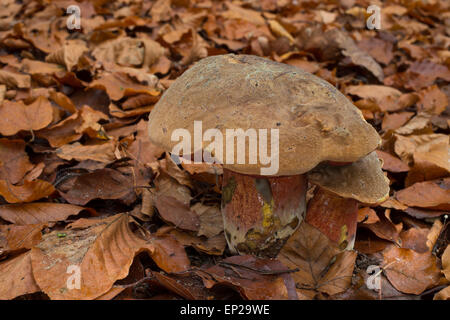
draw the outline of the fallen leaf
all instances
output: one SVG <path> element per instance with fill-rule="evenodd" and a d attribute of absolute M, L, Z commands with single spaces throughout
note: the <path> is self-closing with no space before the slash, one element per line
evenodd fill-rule
<path fill-rule="evenodd" d="M 395 130 L 401 127 L 407 122 L 409 121 L 414 114 L 415 113 L 409 112 L 399 112 L 397 113 L 391 113 L 393 114 L 385 113 L 385 114 L 383 118 L 382 125 L 382 130 L 385 131 L 391 130 Z"/>
<path fill-rule="evenodd" d="M 59 192 L 69 203 L 77 205 L 84 205 L 94 199 L 120 199 L 127 203 L 132 203 L 135 198 L 134 186 L 133 184 L 132 177 L 128 177 L 113 169 L 106 168 L 97 170 L 91 173 L 84 174 L 77 177 L 71 189 L 65 193 L 59 190 Z"/>
<path fill-rule="evenodd" d="M 450 245 L 447 245 L 447 247 L 444 252 L 441 258 L 442 262 L 442 271 L 446 278 L 446 279 L 450 281 Z"/>
<path fill-rule="evenodd" d="M 389 111 L 395 108 L 391 106 L 394 104 L 398 107 L 398 101 L 402 94 L 399 90 L 391 87 L 379 85 L 360 85 L 356 86 L 350 86 L 345 89 L 346 93 L 357 96 L 361 98 L 370 100 L 376 103 L 377 107 L 382 111 Z"/>
<path fill-rule="evenodd" d="M 119 214 L 107 218 L 89 222 L 82 228 L 82 224 L 64 231 L 65 237 L 58 237 L 58 231 L 51 232 L 43 237 L 43 241 L 36 247 L 31 250 L 31 257 L 34 278 L 42 290 L 53 299 L 93 299 L 109 291 L 116 280 L 125 278 L 136 254 L 143 251 L 148 252 L 154 258 L 156 263 L 165 262 L 159 266 L 166 268 L 167 263 L 177 271 L 185 271 L 188 266 L 188 261 L 184 251 L 174 251 L 169 243 L 144 239 L 133 232 L 130 227 L 131 219 L 127 214 Z M 68 286 L 69 275 L 67 271 L 69 266 L 75 266 L 79 268 L 81 279 L 80 289 L 72 290 Z M 168 272 L 175 271 L 169 268 Z"/>
<path fill-rule="evenodd" d="M 26 252 L 14 258 L 1 262 L 0 263 L 0 299 L 7 300 L 15 298 L 22 295 L 41 291 L 34 279 L 32 271 L 31 258 L 30 252 Z"/>
<path fill-rule="evenodd" d="M 409 166 L 403 162 L 403 161 L 392 155 L 386 152 L 378 150 L 376 150 L 376 152 L 379 158 L 383 160 L 383 164 L 382 168 L 387 171 L 394 172 L 405 172 L 409 171 Z"/>
<path fill-rule="evenodd" d="M 440 273 L 436 259 L 430 252 L 424 253 L 418 253 L 413 250 L 391 246 L 383 253 L 384 261 L 384 271 L 388 279 L 395 288 L 402 292 L 410 294 L 420 294 L 429 288 L 437 284 L 440 277 Z"/>
<path fill-rule="evenodd" d="M 23 226 L 17 225 L 0 225 L 0 238 L 4 236 L 5 244 L 3 248 L 0 242 L 0 252 L 4 253 L 8 253 L 19 250 L 24 249 L 30 249 L 41 241 L 42 237 L 41 230 L 46 227 L 46 224 L 40 223 L 42 224 L 32 224 Z"/>
<path fill-rule="evenodd" d="M 419 92 L 418 97 L 419 95 L 418 111 L 422 111 L 427 112 L 434 114 L 441 114 L 445 109 L 448 105 L 449 102 L 446 95 L 440 90 L 438 86 L 434 85 Z"/>
<path fill-rule="evenodd" d="M 288 240 L 277 257 L 282 263 L 292 269 L 298 268 L 300 270 L 292 274 L 298 288 L 302 288 L 302 292 L 307 292 L 307 296 L 311 296 L 315 292 L 322 292 L 330 294 L 335 294 L 344 291 L 350 287 L 356 253 L 352 251 L 345 251 L 340 254 L 341 250 L 323 234 L 317 229 L 304 222 L 303 222 L 294 234 Z"/>
<path fill-rule="evenodd" d="M 168 196 L 158 195 L 155 201 L 155 205 L 159 213 L 164 220 L 172 223 L 178 228 L 191 231 L 199 231 L 200 227 L 200 220 L 198 216 L 195 212 L 191 211 L 188 205 L 184 204 L 175 198 Z"/>
<path fill-rule="evenodd" d="M 30 88 L 31 86 L 31 77 L 28 75 L 21 74 L 4 70 L 0 70 L 0 84 L 4 84 L 9 88 Z"/>
<path fill-rule="evenodd" d="M 262 259 L 246 255 L 248 256 L 234 256 L 224 259 L 216 265 L 203 270 L 207 275 L 202 272 L 196 272 L 202 277 L 207 288 L 211 288 L 217 285 L 225 285 L 233 287 L 246 299 L 253 300 L 284 300 L 288 299 L 293 300 L 298 300 L 295 290 L 295 285 L 287 268 L 279 261 L 271 259 Z"/>
<path fill-rule="evenodd" d="M 25 225 L 43 223 L 61 221 L 63 221 L 70 216 L 79 214 L 83 210 L 94 211 L 91 209 L 86 209 L 82 207 L 68 204 L 40 202 L 42 203 L 14 204 L 0 205 L 0 218 L 17 225 Z"/>
<path fill-rule="evenodd" d="M 437 293 L 436 294 L 433 299 L 434 300 L 450 300 L 450 286 L 447 286 L 447 287 L 443 289 Z"/>
<path fill-rule="evenodd" d="M 199 224 L 200 226 L 198 232 L 198 236 L 205 236 L 209 238 L 213 237 L 219 234 L 223 231 L 223 220 L 221 212 L 219 207 L 215 206 L 207 206 L 200 203 L 197 203 L 191 206 L 190 210 L 196 213 L 199 219 Z"/>
<path fill-rule="evenodd" d="M 99 79 L 95 80 L 90 84 L 89 88 L 96 88 L 105 90 L 109 96 L 111 100 L 117 101 L 121 99 L 126 96 L 130 96 L 142 93 L 157 96 L 161 93 L 157 90 L 146 85 L 140 84 L 132 81 L 129 76 L 124 73 L 117 72 L 110 74 L 104 73 Z"/>
<path fill-rule="evenodd" d="M 191 246 L 200 252 L 202 252 L 211 255 L 222 255 L 227 245 L 225 237 L 222 233 L 211 238 L 207 238 L 199 236 L 195 236 L 191 234 L 172 227 L 166 227 L 174 230 L 168 231 L 174 238 L 185 246 Z M 157 234 L 166 232 L 165 227 L 158 229 Z"/>
<path fill-rule="evenodd" d="M 94 138 L 104 138 L 102 131 L 102 127 L 98 122 L 101 120 L 106 120 L 109 118 L 103 113 L 93 109 L 88 106 L 83 106 L 78 112 L 58 123 L 37 133 L 37 136 L 47 139 L 52 147 L 60 147 L 66 144 L 80 139 L 84 133 L 85 133 Z"/>
<path fill-rule="evenodd" d="M 88 49 L 83 41 L 75 40 L 69 40 L 63 45 L 55 51 L 50 53 L 45 60 L 48 62 L 56 63 L 57 64 L 64 65 L 68 71 L 72 71 L 73 67 L 77 65 L 80 58 L 84 53 L 88 51 Z"/>
<path fill-rule="evenodd" d="M 363 208 L 358 209 L 358 223 L 362 223 L 369 224 L 376 223 L 380 220 L 377 215 L 375 211 L 371 208 L 367 207 L 363 207 Z"/>
<path fill-rule="evenodd" d="M 386 65 L 390 63 L 394 56 L 393 51 L 393 45 L 391 42 L 381 39 L 372 37 L 370 38 L 365 38 L 357 43 L 358 47 L 369 54 L 377 61 Z"/>
<path fill-rule="evenodd" d="M 396 193 L 396 198 L 402 203 L 409 206 L 434 209 L 439 210 L 450 210 L 450 187 L 449 189 L 450 178 L 440 180 L 415 183 L 415 184 L 405 189 L 401 190 Z"/>
<path fill-rule="evenodd" d="M 53 121 L 53 109 L 49 101 L 44 97 L 38 97 L 34 102 L 29 105 L 25 105 L 22 101 L 17 102 L 5 101 L 0 106 L 0 132 L 2 135 L 9 136 L 13 135 L 22 130 L 38 130 L 46 127 Z"/>
<path fill-rule="evenodd" d="M 109 163 L 113 162 L 116 158 L 114 153 L 116 148 L 116 143 L 112 139 L 107 142 L 102 144 L 94 145 L 82 145 L 78 143 L 64 145 L 57 149 L 56 152 L 57 156 L 61 158 L 66 160 L 70 160 L 74 159 L 78 161 L 92 160 L 104 163 Z"/>
<path fill-rule="evenodd" d="M 27 172 L 31 170 L 34 166 L 29 160 L 28 156 L 25 150 L 26 143 L 22 140 L 16 139 L 12 140 L 0 138 L 0 157 L 1 161 L 0 168 L 0 180 L 6 180 L 13 184 L 20 182 Z"/>
<path fill-rule="evenodd" d="M 0 195 L 3 196 L 8 203 L 17 203 L 32 202 L 46 197 L 52 194 L 55 190 L 53 185 L 43 180 L 24 181 L 23 185 L 13 185 L 8 182 L 4 180 L 0 180 Z"/>
<path fill-rule="evenodd" d="M 425 228 L 411 228 L 407 230 L 400 233 L 400 237 L 402 246 L 402 248 L 405 248 L 413 250 L 419 253 L 424 253 L 430 251 L 430 249 L 427 245 L 427 237 L 430 230 Z"/>

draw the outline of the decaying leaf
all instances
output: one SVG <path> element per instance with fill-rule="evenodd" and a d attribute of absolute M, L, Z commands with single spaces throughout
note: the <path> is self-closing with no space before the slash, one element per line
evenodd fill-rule
<path fill-rule="evenodd" d="M 58 231 L 51 232 L 43 237 L 43 241 L 36 247 L 31 250 L 31 258 L 33 269 L 33 275 L 40 288 L 53 299 L 93 299 L 107 292 L 112 286 L 115 281 L 126 277 L 134 257 L 138 252 L 145 251 L 149 253 L 160 267 L 168 272 L 185 271 L 189 264 L 184 251 L 174 250 L 173 244 L 162 239 L 145 239 L 133 232 L 130 226 L 132 222 L 127 214 L 118 214 L 105 219 L 101 219 L 84 223 L 72 224 L 72 228 L 64 231 L 64 237 L 58 236 Z M 67 271 L 70 266 L 77 268 L 81 281 L 80 289 L 70 291 L 67 284 L 69 275 Z M 66 277 L 60 277 L 63 273 Z"/>
<path fill-rule="evenodd" d="M 312 297 L 318 292 L 326 293 L 330 295 L 345 291 L 350 287 L 352 274 L 356 257 L 356 253 L 352 251 L 347 251 L 341 252 L 337 245 L 332 243 L 327 237 L 318 230 L 305 222 L 303 222 L 295 233 L 291 237 L 285 245 L 278 256 L 278 259 L 284 264 L 292 269 L 298 268 L 299 270 L 292 275 L 299 289 L 307 296 Z"/>

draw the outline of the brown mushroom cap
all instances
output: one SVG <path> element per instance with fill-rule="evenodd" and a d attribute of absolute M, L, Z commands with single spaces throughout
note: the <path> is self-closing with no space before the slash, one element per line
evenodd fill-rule
<path fill-rule="evenodd" d="M 318 185 L 324 189 L 332 192 L 344 198 L 352 198 L 364 203 L 371 204 L 380 203 L 386 200 L 389 195 L 389 181 L 382 171 L 382 161 L 377 157 L 376 152 L 373 152 L 357 161 L 349 165 L 343 166 L 333 166 L 322 164 L 318 166 L 308 173 L 308 180 L 312 183 Z"/>
<path fill-rule="evenodd" d="M 325 160 L 341 162 L 354 162 L 376 149 L 381 140 L 375 129 L 364 120 L 360 111 L 342 94 L 334 87 L 325 81 L 298 68 L 256 56 L 227 54 L 205 58 L 197 63 L 176 80 L 164 94 L 150 114 L 149 134 L 152 141 L 169 152 L 179 141 L 171 141 L 171 134 L 175 129 L 184 128 L 193 134 L 194 120 L 202 120 L 203 132 L 211 128 L 220 129 L 225 139 L 227 129 L 268 129 L 268 141 L 270 142 L 270 128 L 279 129 L 279 167 L 278 176 L 302 174 L 312 169 Z M 258 157 L 258 164 L 237 164 L 236 158 L 234 164 L 223 163 L 225 168 L 244 174 L 260 174 L 260 167 L 268 167 L 260 162 Z M 203 148 L 207 147 L 210 142 L 204 142 Z M 248 159 L 248 144 L 246 150 Z"/>

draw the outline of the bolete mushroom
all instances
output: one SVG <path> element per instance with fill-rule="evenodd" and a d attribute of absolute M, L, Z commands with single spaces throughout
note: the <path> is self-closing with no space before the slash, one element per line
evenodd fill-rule
<path fill-rule="evenodd" d="M 335 194 L 368 203 L 373 203 L 386 199 L 389 187 L 381 168 L 381 163 L 373 151 L 380 145 L 380 138 L 375 129 L 365 121 L 361 113 L 348 99 L 329 83 L 298 68 L 255 56 L 230 54 L 208 57 L 198 62 L 178 78 L 163 95 L 149 115 L 149 136 L 154 143 L 169 152 L 179 153 L 186 161 L 200 155 L 223 164 L 222 206 L 225 234 L 230 250 L 234 253 L 273 257 L 277 254 L 285 242 L 304 219 L 306 207 L 305 202 L 308 180 Z M 189 140 L 180 147 L 180 130 L 191 134 Z M 259 134 L 257 147 L 250 145 L 255 134 Z M 239 140 L 243 135 L 246 149 L 239 149 Z M 268 144 L 268 129 L 272 140 Z M 223 136 L 225 142 L 216 141 Z M 240 129 L 241 136 L 235 134 Z"/>

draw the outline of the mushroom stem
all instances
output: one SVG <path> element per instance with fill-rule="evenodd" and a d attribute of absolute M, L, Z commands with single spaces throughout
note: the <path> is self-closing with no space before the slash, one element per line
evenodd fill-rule
<path fill-rule="evenodd" d="M 353 249 L 356 234 L 357 222 L 358 201 L 353 199 L 341 197 L 333 193 L 327 191 L 317 186 L 313 197 L 308 204 L 305 221 L 318 229 L 332 241 L 338 244 L 340 248 L 349 250 Z"/>
<path fill-rule="evenodd" d="M 275 257 L 288 238 L 300 224 L 304 217 L 306 207 L 305 202 L 307 186 L 307 180 L 305 175 L 300 175 L 277 177 L 246 175 L 224 169 L 223 176 L 222 199 L 222 212 L 224 223 L 225 235 L 230 249 L 233 253 L 248 254 L 265 257 Z"/>

